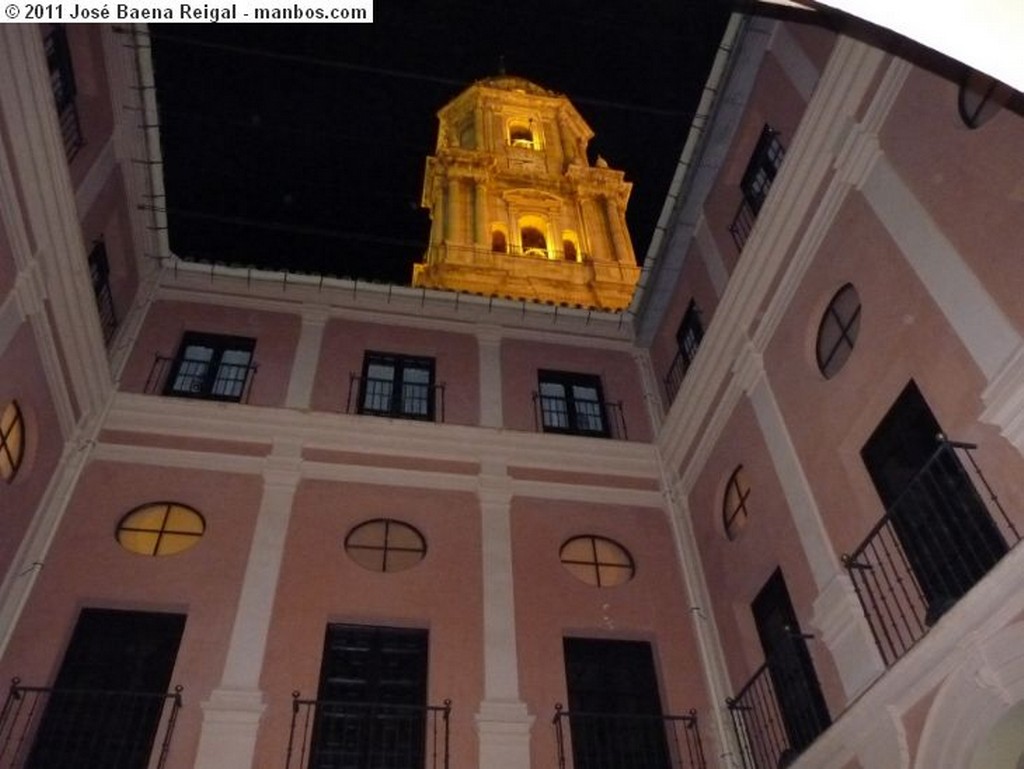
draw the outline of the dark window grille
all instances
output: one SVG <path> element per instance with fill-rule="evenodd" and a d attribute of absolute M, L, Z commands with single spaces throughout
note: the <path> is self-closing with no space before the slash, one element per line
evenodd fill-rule
<path fill-rule="evenodd" d="M 742 249 L 767 198 L 768 194 L 785 156 L 785 150 L 775 129 L 766 124 L 763 129 L 740 183 L 742 198 L 738 211 L 729 229 L 738 249 Z"/>
<path fill-rule="evenodd" d="M 567 540 L 560 549 L 560 561 L 570 573 L 585 583 L 598 587 L 610 587 L 628 582 L 635 575 L 635 564 L 631 555 L 625 547 L 610 539 L 594 535 L 581 535 Z"/>
<path fill-rule="evenodd" d="M 146 392 L 153 392 L 163 379 L 162 394 L 171 396 L 233 402 L 246 402 L 251 392 L 252 382 L 258 367 L 252 362 L 255 340 L 251 338 L 193 332 L 185 332 L 177 355 L 173 359 L 157 355 L 146 385 Z"/>
<path fill-rule="evenodd" d="M 180 685 L 171 693 L 69 689 L 23 686 L 14 678 L 0 716 L 0 766 L 30 769 L 47 769 L 58 766 L 93 767 L 107 769 L 164 769 L 182 701 Z"/>
<path fill-rule="evenodd" d="M 676 334 L 677 351 L 664 381 L 666 391 L 670 399 L 674 398 L 685 376 L 693 362 L 704 336 L 704 331 L 701 319 L 701 313 L 695 301 L 691 300 L 684 315 Z"/>
<path fill-rule="evenodd" d="M 353 528 L 346 537 L 344 546 L 350 557 L 363 567 L 374 571 L 385 572 L 400 571 L 418 564 L 426 555 L 426 544 L 422 533 L 414 527 L 406 523 L 392 519 L 382 518 L 364 522 Z"/>
<path fill-rule="evenodd" d="M 76 102 L 77 90 L 72 63 L 65 27 L 58 24 L 51 27 L 44 37 L 44 46 L 57 113 L 67 160 L 71 161 L 84 144 Z"/>
<path fill-rule="evenodd" d="M 88 262 L 93 290 L 105 343 L 109 346 L 118 326 L 118 321 L 109 281 L 110 270 L 104 241 L 100 240 L 94 244 L 88 258 Z"/>
<path fill-rule="evenodd" d="M 580 435 L 610 437 L 606 409 L 599 376 L 542 370 L 538 372 L 539 384 L 537 400 L 540 412 L 540 423 L 544 431 Z"/>
<path fill-rule="evenodd" d="M 856 549 L 842 557 L 886 665 L 891 665 L 923 637 L 934 623 L 981 579 L 1022 538 L 973 458 L 974 445 L 941 439 L 935 451 L 887 508 L 885 514 Z"/>
<path fill-rule="evenodd" d="M 555 726 L 558 768 L 566 769 L 566 756 L 572 752 L 574 769 L 613 769 L 618 766 L 633 769 L 704 769 L 706 765 L 695 709 L 686 715 L 605 714 L 564 711 L 562 704 L 556 704 L 553 722 Z M 572 748 L 568 745 L 571 734 Z"/>
<path fill-rule="evenodd" d="M 444 385 L 435 385 L 435 362 L 433 358 L 407 356 L 387 353 L 366 352 L 361 376 L 351 375 L 349 405 L 351 411 L 352 385 L 359 381 L 357 411 L 362 414 L 429 421 L 435 421 L 437 411 L 436 402 L 439 392 L 441 401 L 441 421 L 443 421 L 443 395 Z"/>
<path fill-rule="evenodd" d="M 301 699 L 297 690 L 293 695 L 291 724 L 286 757 L 286 769 L 449 769 L 449 728 L 451 701 L 446 699 L 442 705 L 413 705 Z"/>
<path fill-rule="evenodd" d="M 847 283 L 834 295 L 825 311 L 819 326 L 816 345 L 816 356 L 819 369 L 825 378 L 831 378 L 844 366 L 854 347 L 859 331 L 861 305 L 858 293 L 852 284 Z"/>

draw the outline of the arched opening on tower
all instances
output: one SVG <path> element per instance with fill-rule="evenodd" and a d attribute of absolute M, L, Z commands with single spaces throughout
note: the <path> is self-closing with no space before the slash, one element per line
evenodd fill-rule
<path fill-rule="evenodd" d="M 509 143 L 514 147 L 519 147 L 533 149 L 537 149 L 537 143 L 531 123 L 515 121 L 510 123 L 508 128 L 509 134 Z"/>
<path fill-rule="evenodd" d="M 503 229 L 495 227 L 497 228 L 492 229 L 491 238 L 491 251 L 497 253 L 507 253 L 508 249 L 507 235 Z"/>
<path fill-rule="evenodd" d="M 547 245 L 544 233 L 538 228 L 534 226 L 524 226 L 521 230 L 521 237 L 523 252 L 527 254 L 534 254 L 547 256 Z"/>

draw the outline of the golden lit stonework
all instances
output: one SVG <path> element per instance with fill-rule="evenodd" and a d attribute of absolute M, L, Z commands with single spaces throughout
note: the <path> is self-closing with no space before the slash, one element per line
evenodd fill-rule
<path fill-rule="evenodd" d="M 476 83 L 439 111 L 440 128 L 435 156 L 428 158 L 421 205 L 431 210 L 432 225 L 429 248 L 422 263 L 414 265 L 413 285 L 518 299 L 620 311 L 629 305 L 639 273 L 624 216 L 632 185 L 599 158 L 594 167 L 587 160 L 587 143 L 594 134 L 567 98 L 517 77 L 500 76 Z"/>

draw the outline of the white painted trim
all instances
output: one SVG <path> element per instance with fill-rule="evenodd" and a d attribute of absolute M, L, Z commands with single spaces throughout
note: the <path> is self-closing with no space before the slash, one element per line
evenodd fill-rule
<path fill-rule="evenodd" d="M 75 200 L 76 208 L 80 220 L 85 218 L 108 182 L 116 167 L 113 138 L 109 138 L 103 147 L 93 164 L 89 169 L 75 192 Z"/>
<path fill-rule="evenodd" d="M 1012 357 L 1022 343 L 1021 336 L 928 212 L 883 155 L 877 161 L 863 187 L 863 194 L 877 217 L 904 254 L 909 264 L 986 378 L 991 381 Z"/>
<path fill-rule="evenodd" d="M 992 377 L 982 395 L 982 400 L 985 406 L 979 418 L 999 427 L 1001 434 L 1024 455 L 1024 345 L 1021 345 L 996 375 Z"/>
<path fill-rule="evenodd" d="M 501 351 L 502 335 L 500 329 L 493 327 L 484 327 L 477 330 L 476 335 L 478 350 L 480 417 L 480 427 L 500 428 L 503 426 L 503 384 Z"/>
<path fill-rule="evenodd" d="M 804 51 L 797 41 L 789 32 L 788 26 L 784 23 L 777 23 L 774 30 L 769 48 L 780 67 L 794 88 L 805 102 L 810 101 L 820 74 L 817 68 Z"/>
<path fill-rule="evenodd" d="M 290 408 L 306 409 L 310 407 L 313 388 L 320 357 L 322 341 L 328 314 L 323 306 L 303 308 L 302 321 L 285 400 L 285 405 Z"/>
<path fill-rule="evenodd" d="M 716 294 L 720 298 L 724 293 L 729 279 L 729 275 L 716 240 L 709 227 L 706 219 L 702 212 L 696 225 L 694 233 L 695 242 L 705 266 L 708 276 Z"/>
<path fill-rule="evenodd" d="M 12 290 L 0 306 L 0 358 L 4 355 L 8 347 L 24 322 L 26 317 L 22 311 L 21 302 L 18 297 L 16 291 Z"/>

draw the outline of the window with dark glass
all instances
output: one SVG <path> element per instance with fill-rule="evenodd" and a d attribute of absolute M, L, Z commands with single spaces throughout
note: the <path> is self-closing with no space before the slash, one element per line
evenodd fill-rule
<path fill-rule="evenodd" d="M 53 94 L 67 159 L 71 160 L 84 143 L 81 131 L 76 102 L 77 90 L 68 42 L 64 25 L 51 26 L 44 38 L 44 46 Z"/>
<path fill-rule="evenodd" d="M 88 263 L 92 285 L 105 342 L 109 344 L 118 326 L 118 322 L 109 281 L 110 270 L 104 240 L 98 240 L 94 244 L 88 258 Z"/>
<path fill-rule="evenodd" d="M 246 394 L 255 367 L 252 362 L 255 339 L 243 337 L 190 332 L 186 332 L 165 384 L 164 394 L 183 397 L 190 397 L 210 400 L 241 401 Z"/>
<path fill-rule="evenodd" d="M 539 375 L 539 398 L 541 421 L 544 431 L 584 435 L 608 436 L 608 429 L 600 378 L 592 375 L 540 370 Z"/>
<path fill-rule="evenodd" d="M 858 293 L 852 284 L 846 283 L 832 298 L 822 317 L 817 335 L 816 354 L 819 369 L 826 378 L 831 378 L 844 366 L 854 347 L 858 335 L 861 310 L 861 304 Z"/>
<path fill-rule="evenodd" d="M 766 199 L 769 191 L 782 163 L 785 153 L 777 131 L 767 124 L 763 127 L 761 135 L 742 178 L 740 186 L 745 200 L 754 214 L 758 214 Z"/>
<path fill-rule="evenodd" d="M 434 359 L 368 351 L 365 356 L 359 399 L 359 413 L 423 420 L 435 420 L 434 396 Z"/>

